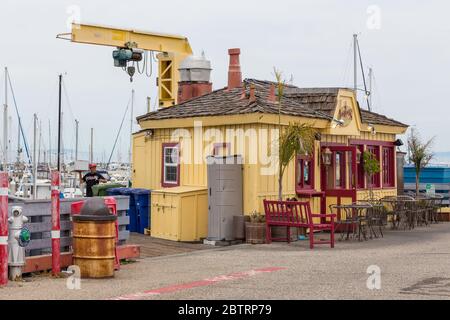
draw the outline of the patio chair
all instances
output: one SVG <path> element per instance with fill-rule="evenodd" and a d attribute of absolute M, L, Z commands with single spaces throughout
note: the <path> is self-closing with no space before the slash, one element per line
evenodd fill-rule
<path fill-rule="evenodd" d="M 350 233 L 352 238 L 354 238 L 356 234 L 357 226 L 359 222 L 358 220 L 358 216 L 354 214 L 355 212 L 349 208 L 344 206 L 336 205 L 329 205 L 330 213 L 336 215 L 336 223 L 337 227 L 336 229 L 340 234 L 339 242 L 340 241 L 344 240 L 345 235 L 347 241 L 350 237 Z"/>
<path fill-rule="evenodd" d="M 372 205 L 372 207 L 369 214 L 369 229 L 371 233 L 371 238 L 373 233 L 373 235 L 376 239 L 378 236 L 375 230 L 377 228 L 381 237 L 384 237 L 383 233 L 383 229 L 387 224 L 387 214 L 386 209 L 381 200 L 369 200 L 371 201 L 367 201 Z"/>

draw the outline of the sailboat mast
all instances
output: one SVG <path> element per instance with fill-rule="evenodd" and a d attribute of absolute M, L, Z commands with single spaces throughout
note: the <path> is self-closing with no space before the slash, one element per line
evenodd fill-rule
<path fill-rule="evenodd" d="M 38 115 L 34 114 L 34 126 L 33 145 L 33 199 L 37 199 L 37 189 L 36 191 L 37 183 L 37 161 L 36 157 L 37 157 L 36 153 L 37 149 L 37 116 Z"/>
<path fill-rule="evenodd" d="M 17 163 L 19 166 L 20 161 L 21 147 L 21 135 L 20 122 L 18 122 L 18 132 L 17 149 Z"/>
<path fill-rule="evenodd" d="M 58 114 L 58 138 L 57 157 L 57 169 L 59 173 L 61 169 L 61 158 L 60 160 L 61 154 L 61 120 L 62 98 L 61 94 L 62 88 L 62 74 L 60 74 L 59 77 L 59 95 Z"/>
<path fill-rule="evenodd" d="M 51 142 L 51 128 L 50 119 L 48 120 L 49 138 L 49 145 L 48 156 L 49 162 L 48 160 L 49 166 L 50 168 L 52 164 Z"/>
<path fill-rule="evenodd" d="M 8 154 L 8 92 L 7 88 L 8 78 L 8 70 L 6 66 L 5 68 L 5 98 L 4 111 L 3 118 L 4 116 L 3 139 L 4 154 L 3 159 L 3 170 L 7 172 Z"/>
<path fill-rule="evenodd" d="M 79 120 L 76 120 L 75 118 L 75 139 L 76 137 L 75 144 L 75 159 L 73 160 L 77 161 L 78 159 L 78 142 L 79 126 Z"/>
<path fill-rule="evenodd" d="M 372 105 L 372 100 L 373 94 L 371 93 L 373 93 L 372 89 L 373 77 L 373 70 L 370 66 L 369 71 L 369 103 L 371 107 Z"/>
<path fill-rule="evenodd" d="M 94 128 L 91 128 L 91 134 L 90 141 L 91 141 L 90 146 L 90 150 L 89 154 L 90 152 L 89 159 L 90 163 L 93 163 L 93 142 Z"/>
<path fill-rule="evenodd" d="M 354 84 L 355 96 L 357 93 L 357 71 L 358 73 L 357 66 L 357 34 L 353 34 L 353 40 L 354 58 Z"/>

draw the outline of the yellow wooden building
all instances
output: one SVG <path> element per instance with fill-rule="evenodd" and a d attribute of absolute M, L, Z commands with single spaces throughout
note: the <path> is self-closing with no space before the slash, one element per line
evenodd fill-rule
<path fill-rule="evenodd" d="M 287 168 L 283 180 L 283 198 L 294 197 L 301 199 L 310 199 L 316 212 L 327 210 L 330 204 L 343 204 L 368 198 L 368 186 L 371 185 L 377 197 L 396 194 L 396 147 L 397 135 L 405 133 L 407 125 L 382 115 L 360 108 L 353 90 L 345 88 L 300 88 L 289 85 L 285 86 L 281 106 L 277 102 L 274 83 L 251 79 L 241 80 L 239 60 L 232 56 L 230 60 L 229 83 L 226 87 L 138 117 L 141 130 L 133 135 L 133 186 L 157 191 L 159 204 L 153 201 L 152 211 L 171 210 L 179 218 L 195 213 L 179 212 L 172 194 L 183 194 L 184 190 L 198 192 L 190 210 L 207 212 L 207 172 L 206 157 L 210 155 L 239 154 L 243 159 L 243 214 L 249 214 L 255 210 L 263 213 L 263 199 L 276 199 L 278 194 L 278 175 L 275 144 L 280 122 L 283 126 L 295 122 L 312 124 L 320 132 L 312 155 L 296 157 Z M 380 162 L 381 172 L 368 182 L 365 176 L 359 154 L 366 150 L 371 151 Z M 206 237 L 207 223 L 203 218 L 201 224 L 191 241 Z M 160 233 L 160 237 L 177 240 L 184 237 Z M 160 202 L 166 192 L 170 203 Z M 156 225 L 152 221 L 152 229 L 162 228 Z"/>

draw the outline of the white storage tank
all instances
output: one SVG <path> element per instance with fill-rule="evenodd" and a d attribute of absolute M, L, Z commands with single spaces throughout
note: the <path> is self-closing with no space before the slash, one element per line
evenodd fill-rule
<path fill-rule="evenodd" d="M 180 82 L 205 82 L 210 83 L 210 76 L 212 68 L 211 67 L 211 62 L 206 59 L 203 53 L 202 56 L 190 56 L 188 57 L 180 63 L 179 71 L 180 73 Z"/>

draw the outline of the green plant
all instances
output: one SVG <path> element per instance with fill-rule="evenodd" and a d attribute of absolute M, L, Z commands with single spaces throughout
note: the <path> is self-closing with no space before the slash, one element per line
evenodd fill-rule
<path fill-rule="evenodd" d="M 369 191 L 369 195 L 370 199 L 374 199 L 373 190 L 373 186 L 371 182 L 374 175 L 380 172 L 380 166 L 379 162 L 376 158 L 373 153 L 368 151 L 364 151 L 363 154 L 363 168 L 367 178 L 367 183 Z"/>
<path fill-rule="evenodd" d="M 312 154 L 314 149 L 314 145 L 316 130 L 311 125 L 303 123 L 291 123 L 286 127 L 281 129 L 280 133 L 278 151 L 279 175 L 278 180 L 279 192 L 278 194 L 279 200 L 282 200 L 282 183 L 285 170 L 291 161 L 296 155 L 305 154 Z"/>
<path fill-rule="evenodd" d="M 253 223 L 264 223 L 265 221 L 265 215 L 264 215 L 260 213 L 255 210 L 250 214 L 250 222 Z"/>
<path fill-rule="evenodd" d="M 408 144 L 409 162 L 413 164 L 415 169 L 416 179 L 416 195 L 419 195 L 419 179 L 421 170 L 426 167 L 434 156 L 431 150 L 434 139 L 434 137 L 426 142 L 422 142 L 419 134 L 412 128 L 409 135 L 408 140 Z"/>
<path fill-rule="evenodd" d="M 282 73 L 274 67 L 274 73 L 276 80 L 279 125 L 278 125 L 280 134 L 278 144 L 278 162 L 279 168 L 278 183 L 278 196 L 279 200 L 282 200 L 282 182 L 284 173 L 291 160 L 297 155 L 302 154 L 312 154 L 314 147 L 314 143 L 317 130 L 314 129 L 313 126 L 305 123 L 291 123 L 286 127 L 281 125 L 281 111 L 283 94 L 286 83 L 282 76 Z"/>

